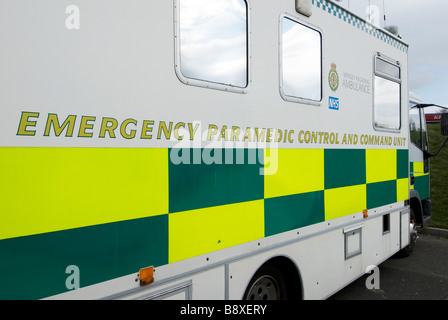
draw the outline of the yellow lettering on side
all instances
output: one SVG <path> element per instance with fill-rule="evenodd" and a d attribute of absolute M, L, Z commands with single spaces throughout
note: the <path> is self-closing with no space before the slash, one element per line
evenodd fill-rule
<path fill-rule="evenodd" d="M 272 133 L 272 129 L 268 129 L 267 132 L 266 138 L 266 142 L 270 142 L 268 143 L 272 142 L 271 139 Z"/>
<path fill-rule="evenodd" d="M 247 139 L 250 143 L 252 141 L 251 138 L 251 131 L 250 127 L 248 127 L 245 132 L 243 137 L 243 141 L 244 143 Z"/>
<path fill-rule="evenodd" d="M 44 136 L 49 136 L 51 126 L 53 125 L 54 131 L 56 136 L 60 136 L 63 130 L 67 127 L 66 137 L 72 137 L 73 134 L 76 117 L 75 115 L 71 115 L 67 117 L 61 127 L 59 124 L 58 118 L 57 114 L 48 114 L 47 122 L 45 127 Z"/>
<path fill-rule="evenodd" d="M 188 123 L 189 130 L 190 136 L 190 140 L 193 141 L 194 139 L 195 134 L 198 129 L 200 125 L 201 124 L 196 124 L 193 130 L 193 125 L 192 123 Z"/>
<path fill-rule="evenodd" d="M 33 130 L 27 130 L 27 127 L 35 127 L 37 122 L 38 121 L 30 121 L 29 118 L 37 118 L 39 117 L 39 113 L 29 112 L 22 112 L 22 115 L 19 124 L 17 135 L 32 136 L 34 136 L 36 132 Z"/>
<path fill-rule="evenodd" d="M 279 143 L 282 141 L 283 134 L 282 130 L 278 129 L 277 128 L 275 135 L 274 142 Z M 286 139 L 286 135 L 285 136 L 285 141 Z M 286 131 L 284 132 L 286 133 Z"/>
<path fill-rule="evenodd" d="M 294 135 L 294 130 L 291 130 L 288 135 L 288 141 L 291 143 L 295 142 L 294 141 L 292 136 Z"/>
<path fill-rule="evenodd" d="M 144 120 L 143 123 L 141 137 L 139 138 L 144 139 L 152 139 L 152 134 L 148 134 L 148 133 L 152 133 L 153 128 L 152 126 L 154 125 L 154 121 L 148 120 Z"/>
<path fill-rule="evenodd" d="M 183 140 L 183 136 L 181 135 L 179 135 L 179 130 L 182 126 L 185 130 L 185 123 L 181 122 L 177 123 L 174 129 L 174 135 L 176 139 L 180 141 L 181 140 Z"/>
<path fill-rule="evenodd" d="M 300 131 L 298 137 L 298 139 L 300 143 L 304 143 L 303 139 L 304 131 Z"/>
<path fill-rule="evenodd" d="M 231 141 L 239 141 L 239 137 L 241 130 L 238 126 L 235 126 L 233 127 L 232 128 Z"/>
<path fill-rule="evenodd" d="M 137 121 L 133 119 L 127 119 L 121 124 L 120 131 L 120 132 L 123 138 L 128 139 L 132 139 L 134 138 L 136 134 L 136 130 L 131 130 L 129 134 L 126 131 L 128 125 L 132 123 L 133 124 L 136 126 L 137 125 Z"/>
<path fill-rule="evenodd" d="M 166 139 L 168 140 L 170 139 L 172 130 L 173 122 L 171 122 L 170 121 L 168 129 L 166 124 L 164 121 L 160 121 L 159 125 L 158 136 L 157 134 L 157 139 L 161 139 L 162 131 L 164 134 Z"/>
<path fill-rule="evenodd" d="M 93 136 L 93 133 L 91 132 L 86 132 L 86 130 L 90 130 L 93 129 L 94 124 L 92 123 L 88 123 L 91 121 L 95 121 L 96 117 L 92 116 L 82 116 L 79 130 L 78 137 L 89 137 L 89 138 Z"/>
<path fill-rule="evenodd" d="M 260 133 L 258 128 L 255 128 L 255 132 L 254 141 L 260 142 L 264 142 L 265 140 L 266 130 L 267 129 L 263 128 Z"/>
<path fill-rule="evenodd" d="M 330 134 L 326 132 L 324 134 L 324 141 L 323 143 L 325 144 L 329 144 Z"/>
<path fill-rule="evenodd" d="M 118 121 L 116 119 L 112 118 L 103 118 L 99 136 L 101 138 L 105 138 L 105 136 L 106 130 L 109 134 L 110 139 L 111 138 L 116 138 L 114 130 L 116 129 L 118 125 Z"/>
<path fill-rule="evenodd" d="M 211 141 L 212 137 L 213 136 L 217 134 L 218 132 L 218 127 L 215 125 L 210 124 L 209 126 L 208 135 L 208 141 Z"/>
<path fill-rule="evenodd" d="M 228 141 L 227 128 L 227 126 L 223 126 L 223 127 L 221 131 L 220 136 L 218 140 L 218 141 L 222 141 L 220 140 L 224 139 L 224 141 Z"/>

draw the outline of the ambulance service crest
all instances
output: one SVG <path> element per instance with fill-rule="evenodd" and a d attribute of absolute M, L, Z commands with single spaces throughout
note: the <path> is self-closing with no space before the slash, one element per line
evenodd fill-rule
<path fill-rule="evenodd" d="M 331 65 L 331 69 L 329 73 L 329 85 L 332 91 L 335 93 L 339 86 L 339 76 L 337 72 L 336 67 L 337 67 L 335 63 L 332 63 Z"/>

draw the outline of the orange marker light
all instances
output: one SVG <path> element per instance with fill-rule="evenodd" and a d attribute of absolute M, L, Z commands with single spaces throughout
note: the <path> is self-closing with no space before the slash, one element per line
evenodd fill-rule
<path fill-rule="evenodd" d="M 150 284 L 154 282 L 154 267 L 150 267 L 146 268 L 140 269 L 139 273 L 140 283 L 141 286 L 145 286 Z"/>
<path fill-rule="evenodd" d="M 368 218 L 368 210 L 366 209 L 363 210 L 363 215 L 365 219 Z"/>

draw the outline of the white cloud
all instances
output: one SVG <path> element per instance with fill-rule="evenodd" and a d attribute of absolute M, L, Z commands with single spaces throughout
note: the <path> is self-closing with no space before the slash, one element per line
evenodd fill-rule
<path fill-rule="evenodd" d="M 446 52 L 448 52 L 448 35 L 445 30 L 448 30 L 448 20 L 445 13 L 448 12 L 448 1 L 444 0 L 411 1 L 407 0 L 386 0 L 385 4 L 386 16 L 388 25 L 398 25 L 400 34 L 404 41 L 410 45 L 409 55 L 410 59 L 410 81 L 411 89 L 421 96 L 424 101 L 444 105 L 448 105 L 448 99 L 445 93 L 448 89 L 448 61 Z"/>
<path fill-rule="evenodd" d="M 221 0 L 210 1 L 206 0 L 181 1 L 180 19 L 181 61 L 181 71 L 186 77 L 239 86 L 246 87 L 247 77 L 246 68 L 247 62 L 246 8 L 242 0 L 225 1 Z"/>

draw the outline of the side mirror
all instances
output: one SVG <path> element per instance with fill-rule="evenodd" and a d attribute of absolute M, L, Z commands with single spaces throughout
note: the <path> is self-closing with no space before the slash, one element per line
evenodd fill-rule
<path fill-rule="evenodd" d="M 444 136 L 448 136 L 448 113 L 444 113 L 442 114 L 441 123 L 441 134 Z M 448 142 L 448 137 L 443 144 L 441 146 L 438 151 L 434 154 L 432 154 L 426 151 L 424 151 L 424 156 L 425 160 L 438 155 Z"/>
<path fill-rule="evenodd" d="M 444 113 L 442 114 L 441 125 L 441 132 L 443 136 L 448 136 L 448 113 Z"/>

